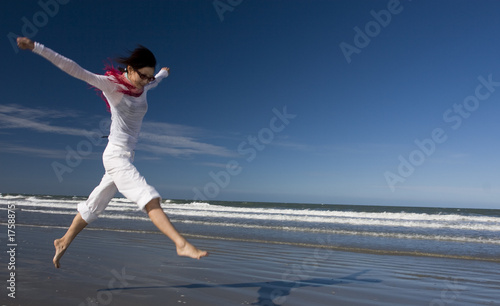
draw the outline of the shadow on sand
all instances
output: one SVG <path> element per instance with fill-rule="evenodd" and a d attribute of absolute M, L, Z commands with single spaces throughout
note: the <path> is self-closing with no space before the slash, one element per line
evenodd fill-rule
<path fill-rule="evenodd" d="M 378 283 L 383 282 L 380 279 L 358 278 L 371 270 L 364 270 L 341 278 L 330 279 L 332 278 L 314 278 L 305 280 L 289 281 L 250 282 L 248 283 L 224 284 L 195 284 L 176 286 L 149 286 L 127 287 L 100 289 L 96 291 L 132 290 L 143 289 L 177 288 L 185 288 L 189 289 L 204 288 L 240 288 L 253 287 L 258 288 L 258 300 L 251 305 L 268 306 L 275 306 L 279 305 L 285 301 L 287 296 L 291 294 L 292 289 L 307 287 L 319 287 L 353 283 L 359 282 L 370 283 Z"/>

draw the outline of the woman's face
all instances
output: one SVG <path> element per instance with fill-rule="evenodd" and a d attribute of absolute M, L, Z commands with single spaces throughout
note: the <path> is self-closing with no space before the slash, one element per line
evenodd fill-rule
<path fill-rule="evenodd" d="M 136 70 L 130 66 L 127 69 L 128 73 L 128 77 L 131 82 L 135 87 L 139 89 L 143 89 L 143 87 L 149 83 L 154 80 L 154 68 L 152 67 L 144 67 Z"/>

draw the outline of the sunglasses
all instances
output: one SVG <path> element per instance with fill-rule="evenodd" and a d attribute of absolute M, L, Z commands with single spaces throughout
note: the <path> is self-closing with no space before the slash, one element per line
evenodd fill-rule
<path fill-rule="evenodd" d="M 146 81 L 151 82 L 155 80 L 155 78 L 156 77 L 152 76 L 151 77 L 141 73 L 139 70 L 134 69 L 135 71 L 139 76 L 142 80 L 148 80 Z"/>

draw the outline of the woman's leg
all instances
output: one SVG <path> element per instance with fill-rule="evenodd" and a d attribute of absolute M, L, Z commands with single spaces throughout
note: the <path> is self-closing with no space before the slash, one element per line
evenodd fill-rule
<path fill-rule="evenodd" d="M 77 213 L 71 225 L 63 237 L 54 241 L 55 251 L 55 255 L 53 259 L 53 262 L 56 268 L 60 268 L 59 260 L 64 254 L 66 250 L 74 239 L 88 224 L 88 223 L 84 221 L 80 214 L 81 213 Z"/>
<path fill-rule="evenodd" d="M 63 237 L 54 241 L 55 251 L 55 255 L 53 259 L 53 262 L 56 268 L 60 268 L 59 260 L 64 254 L 66 250 L 77 235 L 90 223 L 95 220 L 102 211 L 106 208 L 110 201 L 116 193 L 117 189 L 111 177 L 107 174 L 105 174 L 100 183 L 92 192 L 88 197 L 87 201 L 83 202 L 78 205 L 78 212 L 69 228 Z"/>
<path fill-rule="evenodd" d="M 205 251 L 199 250 L 187 241 L 174 227 L 167 216 L 160 207 L 160 196 L 154 187 L 150 186 L 132 163 L 133 161 L 134 153 L 125 150 L 118 147 L 108 147 L 112 149 L 113 155 L 109 156 L 105 152 L 103 160 L 106 171 L 111 177 L 119 192 L 123 194 L 128 199 L 136 203 L 140 209 L 145 211 L 157 228 L 174 242 L 176 246 L 178 255 L 185 256 L 198 259 L 209 254 Z"/>
<path fill-rule="evenodd" d="M 208 255 L 208 252 L 200 250 L 195 247 L 186 240 L 175 228 L 170 221 L 168 217 L 161 208 L 159 198 L 155 198 L 148 203 L 145 208 L 151 220 L 159 230 L 172 240 L 175 243 L 178 255 L 183 256 L 199 259 Z"/>

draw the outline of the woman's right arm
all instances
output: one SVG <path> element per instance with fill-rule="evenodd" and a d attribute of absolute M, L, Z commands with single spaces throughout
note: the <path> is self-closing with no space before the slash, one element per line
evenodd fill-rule
<path fill-rule="evenodd" d="M 34 42 L 27 38 L 22 37 L 17 39 L 18 45 L 21 49 L 29 49 L 45 58 L 51 62 L 56 66 L 68 74 L 89 84 L 99 89 L 104 92 L 111 92 L 116 88 L 116 84 L 112 82 L 105 76 L 92 73 L 84 69 L 75 62 L 57 53 L 41 44 Z"/>

